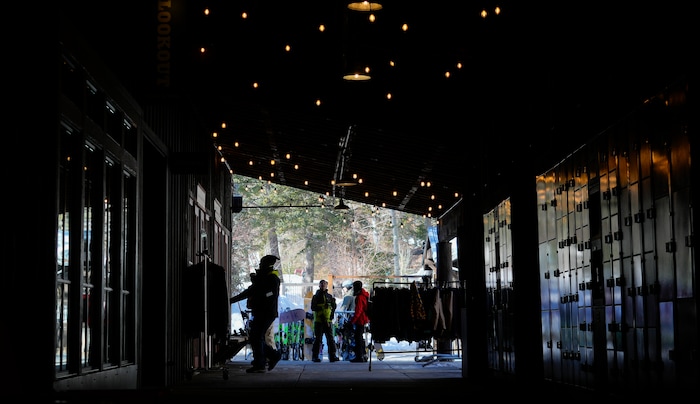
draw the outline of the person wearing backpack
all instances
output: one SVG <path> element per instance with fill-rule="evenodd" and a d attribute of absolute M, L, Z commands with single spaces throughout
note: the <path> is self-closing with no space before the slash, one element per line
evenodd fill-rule
<path fill-rule="evenodd" d="M 253 351 L 253 362 L 251 368 L 246 369 L 246 373 L 265 373 L 267 363 L 267 370 L 273 370 L 283 355 L 277 349 L 266 342 L 266 335 L 275 320 L 279 316 L 278 307 L 280 284 L 279 272 L 274 268 L 279 258 L 273 255 L 267 255 L 261 258 L 255 277 L 251 277 L 251 285 L 236 296 L 230 298 L 231 303 L 239 301 L 247 298 L 253 319 L 250 326 L 248 341 Z"/>
<path fill-rule="evenodd" d="M 355 310 L 353 315 L 349 322 L 353 328 L 354 338 L 355 344 L 354 349 L 355 357 L 349 362 L 367 362 L 366 345 L 364 338 L 365 327 L 369 322 L 367 311 L 369 299 L 369 292 L 364 289 L 361 281 L 357 281 L 353 282 L 353 293 L 355 300 Z"/>

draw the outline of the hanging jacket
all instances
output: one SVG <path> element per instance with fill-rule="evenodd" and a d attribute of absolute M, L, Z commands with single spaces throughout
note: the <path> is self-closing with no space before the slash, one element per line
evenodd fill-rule
<path fill-rule="evenodd" d="M 367 308 L 369 297 L 369 293 L 364 289 L 360 289 L 360 290 L 355 297 L 355 310 L 350 322 L 356 325 L 365 325 L 369 323 L 369 319 L 367 315 Z"/>
<path fill-rule="evenodd" d="M 327 323 L 331 322 L 334 316 L 336 308 L 336 302 L 332 295 L 326 291 L 318 289 L 312 298 L 311 305 L 312 310 L 314 313 L 314 321 L 318 323 L 323 322 Z"/>

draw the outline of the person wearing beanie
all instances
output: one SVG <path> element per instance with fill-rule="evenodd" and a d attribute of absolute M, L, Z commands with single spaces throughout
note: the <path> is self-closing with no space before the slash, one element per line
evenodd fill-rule
<path fill-rule="evenodd" d="M 336 303 L 335 299 L 328 291 L 328 282 L 322 279 L 319 283 L 319 288 L 312 298 L 311 302 L 311 306 L 314 316 L 314 340 L 312 348 L 312 362 L 321 362 L 320 355 L 322 339 L 325 336 L 328 347 L 329 362 L 335 362 L 339 360 L 336 353 L 336 345 L 333 336 L 333 327 L 332 322 L 336 308 Z"/>
<path fill-rule="evenodd" d="M 369 319 L 366 311 L 369 299 L 369 293 L 363 287 L 362 283 L 360 280 L 353 282 L 353 295 L 355 296 L 354 313 L 349 323 L 352 324 L 354 335 L 355 344 L 354 349 L 355 356 L 350 362 L 367 362 L 366 345 L 364 338 L 365 325 L 369 323 Z"/>
<path fill-rule="evenodd" d="M 266 344 L 266 333 L 278 316 L 278 301 L 281 282 L 278 271 L 274 269 L 275 265 L 279 258 L 273 255 L 267 255 L 262 257 L 252 283 L 247 289 L 230 299 L 231 303 L 247 298 L 253 319 L 250 324 L 248 340 L 253 353 L 253 360 L 252 367 L 246 370 L 247 373 L 266 373 L 265 363 L 268 364 L 267 370 L 272 370 L 281 358 L 281 353 L 274 347 Z"/>

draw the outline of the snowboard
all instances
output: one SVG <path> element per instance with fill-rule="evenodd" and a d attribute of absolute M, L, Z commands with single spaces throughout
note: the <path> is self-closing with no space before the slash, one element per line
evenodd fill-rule
<path fill-rule="evenodd" d="M 312 292 L 308 292 L 304 298 L 304 308 L 305 312 L 304 325 L 304 347 L 303 351 L 304 353 L 303 358 L 310 360 L 312 359 L 313 345 L 314 336 L 313 325 L 313 312 L 311 309 Z"/>

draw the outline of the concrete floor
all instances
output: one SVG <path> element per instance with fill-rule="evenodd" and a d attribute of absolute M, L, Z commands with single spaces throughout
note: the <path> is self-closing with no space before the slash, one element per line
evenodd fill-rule
<path fill-rule="evenodd" d="M 347 361 L 314 363 L 310 361 L 291 361 L 283 360 L 271 371 L 261 374 L 249 374 L 244 371 L 250 367 L 250 360 L 233 359 L 225 367 L 197 370 L 191 379 L 175 386 L 160 390 L 70 392 L 57 394 L 53 403 L 74 404 L 100 403 L 105 404 L 176 403 L 189 402 L 200 404 L 213 401 L 226 403 L 261 400 L 286 403 L 310 400 L 329 400 L 340 402 L 381 398 L 389 404 L 398 404 L 395 400 L 407 401 L 448 399 L 461 401 L 479 397 L 488 401 L 505 402 L 526 398 L 540 400 L 546 397 L 557 398 L 570 402 L 589 402 L 602 398 L 612 398 L 573 386 L 544 382 L 525 385 L 508 376 L 480 378 L 476 380 L 463 378 L 461 359 L 431 361 L 413 354 L 387 354 L 382 361 L 375 359 L 365 363 L 352 363 Z"/>
<path fill-rule="evenodd" d="M 244 371 L 250 367 L 250 360 L 236 357 L 224 367 L 197 370 L 191 379 L 165 389 L 130 391 L 89 391 L 57 393 L 51 402 L 65 404 L 94 404 L 184 403 L 202 404 L 211 402 L 230 403 L 243 401 L 247 403 L 258 404 L 255 400 L 261 400 L 287 403 L 308 400 L 330 400 L 338 402 L 381 399 L 389 404 L 427 400 L 449 399 L 458 401 L 476 399 L 499 403 L 528 399 L 542 401 L 560 400 L 567 403 L 616 402 L 631 397 L 597 392 L 575 386 L 546 381 L 522 382 L 509 375 L 463 378 L 462 359 L 430 361 L 430 357 L 419 357 L 414 353 L 395 354 L 389 352 L 382 361 L 375 359 L 365 363 L 353 363 L 346 361 L 331 363 L 326 358 L 321 362 L 283 360 L 271 371 L 260 374 L 249 374 Z"/>

